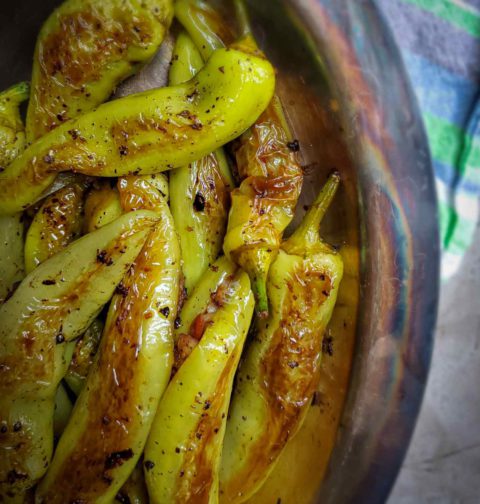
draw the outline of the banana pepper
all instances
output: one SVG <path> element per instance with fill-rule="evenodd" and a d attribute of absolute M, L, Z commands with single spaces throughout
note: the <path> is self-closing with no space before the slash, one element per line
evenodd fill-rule
<path fill-rule="evenodd" d="M 92 502 L 111 502 L 134 469 L 143 449 L 160 398 L 170 378 L 173 356 L 173 325 L 177 312 L 181 268 L 180 248 L 166 200 L 156 188 L 140 195 L 141 188 L 136 177 L 130 177 L 122 193 L 135 192 L 136 198 L 125 197 L 123 201 L 129 202 L 124 211 L 134 210 L 140 207 L 157 212 L 160 220 L 154 227 L 139 255 L 119 286 L 111 304 L 98 352 L 68 424 L 58 444 L 49 470 L 37 489 L 36 496 L 37 503 Z"/>
<path fill-rule="evenodd" d="M 208 154 L 240 134 L 253 123 L 267 106 L 273 93 L 275 79 L 273 69 L 267 61 L 240 51 L 223 49 L 216 51 L 195 78 L 181 85 L 149 91 L 119 99 L 102 105 L 78 118 L 67 121 L 35 142 L 0 174 L 0 215 L 14 213 L 28 206 L 52 183 L 57 173 L 69 170 L 89 175 L 104 176 L 117 176 L 154 173 L 182 166 Z"/>
<path fill-rule="evenodd" d="M 271 308 L 269 319 L 259 319 L 250 345 L 237 377 L 226 431 L 220 476 L 221 502 L 232 504 L 244 502 L 258 490 L 273 468 L 286 444 L 295 434 L 301 426 L 318 385 L 323 336 L 333 312 L 343 272 L 343 264 L 340 254 L 320 239 L 319 225 L 338 187 L 339 177 L 335 174 L 329 180 L 297 230 L 283 245 L 269 272 L 268 281 L 268 292 Z"/>
<path fill-rule="evenodd" d="M 23 227 L 22 214 L 8 216 L 0 216 L 0 304 L 4 302 L 16 283 L 24 277 Z M 9 164 L 24 148 L 25 140 L 24 127 L 20 116 L 19 105 L 28 98 L 29 88 L 28 83 L 23 82 L 8 89 L 0 94 L 0 169 Z"/>
<path fill-rule="evenodd" d="M 172 0 L 67 0 L 51 14 L 40 31 L 35 51 L 32 78 L 32 90 L 27 116 L 27 138 L 30 143 L 70 119 L 76 117 L 94 108 L 109 98 L 118 83 L 136 71 L 140 65 L 151 59 L 161 44 L 172 21 L 173 11 Z"/>
<path fill-rule="evenodd" d="M 262 114 L 249 130 L 244 133 L 234 145 L 234 153 L 241 185 L 231 193 L 231 207 L 226 235 L 223 248 L 227 257 L 238 264 L 249 274 L 257 303 L 256 308 L 258 316 L 264 317 L 268 315 L 268 301 L 266 289 L 266 281 L 270 264 L 277 254 L 284 231 L 293 218 L 303 179 L 303 171 L 297 159 L 298 142 L 292 139 L 279 98 L 275 96 Z M 196 43 L 208 54 L 228 42 L 221 39 L 221 18 L 202 0 L 181 0 L 176 3 L 175 13 Z M 245 11 L 241 2 L 235 2 L 242 31 L 242 38 L 231 46 L 259 57 L 264 57 L 252 36 Z"/>
<path fill-rule="evenodd" d="M 183 253 L 183 270 L 187 292 L 191 292 L 209 265 L 215 261 L 221 251 L 226 228 L 229 204 L 229 193 L 233 186 L 233 181 L 223 148 L 186 166 L 173 171 L 170 176 L 170 204 Z M 170 73 L 170 85 L 178 84 L 191 78 L 203 67 L 203 61 L 193 42 L 185 32 L 181 32 L 177 38 Z"/>
<path fill-rule="evenodd" d="M 177 333 L 177 349 L 184 337 L 196 339 L 196 345 L 179 367 L 162 398 L 145 449 L 144 472 L 151 503 L 218 503 L 218 475 L 222 444 L 232 384 L 253 313 L 254 303 L 248 276 L 233 266 L 223 259 L 212 266 L 215 271 L 208 270 L 205 277 L 201 279 L 190 301 L 186 303 L 181 313 L 184 325 L 192 321 L 186 335 Z M 208 322 L 199 330 L 198 319 L 207 317 Z M 194 309 L 201 306 L 200 312 Z"/>
<path fill-rule="evenodd" d="M 25 269 L 28 274 L 42 262 L 63 249 L 74 240 L 80 236 L 82 228 L 83 212 L 83 198 L 85 190 L 85 185 L 79 182 L 67 186 L 46 198 L 44 202 L 36 214 L 28 230 L 25 241 Z"/>
<path fill-rule="evenodd" d="M 127 214 L 103 229 L 79 239 L 61 252 L 47 260 L 26 277 L 14 294 L 0 309 L 0 438 L 0 500 L 7 502 L 23 502 L 24 494 L 45 473 L 51 458 L 53 446 L 53 425 L 54 400 L 58 384 L 66 371 L 65 344 L 83 333 L 113 293 L 114 289 L 139 252 L 149 231 L 159 218 L 152 212 L 136 212 Z"/>

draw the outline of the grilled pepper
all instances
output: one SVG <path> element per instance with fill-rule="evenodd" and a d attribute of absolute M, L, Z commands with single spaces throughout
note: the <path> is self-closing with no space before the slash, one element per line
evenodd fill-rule
<path fill-rule="evenodd" d="M 0 168 L 6 166 L 23 150 L 25 142 L 24 128 L 19 111 L 19 105 L 28 98 L 29 88 L 28 83 L 20 83 L 0 93 Z M 23 241 L 23 224 L 21 214 L 0 217 L 0 305 L 7 298 L 15 284 L 23 278 L 24 274 Z"/>
<path fill-rule="evenodd" d="M 102 180 L 100 181 L 95 181 L 93 186 L 87 194 L 85 202 L 84 232 L 88 233 L 92 232 L 117 219 L 123 212 L 118 192 L 111 184 L 109 180 Z"/>
<path fill-rule="evenodd" d="M 153 57 L 163 40 L 172 20 L 173 10 L 172 0 L 67 0 L 51 14 L 40 31 L 35 51 L 32 78 L 32 91 L 27 116 L 27 138 L 30 143 L 64 122 L 90 110 L 107 100 L 119 82 L 135 72 L 138 67 Z"/>
<path fill-rule="evenodd" d="M 180 249 L 167 203 L 157 190 L 154 196 L 147 192 L 137 200 L 142 208 L 153 209 L 159 214 L 160 220 L 154 227 L 134 264 L 118 287 L 110 307 L 99 350 L 66 429 L 59 442 L 50 468 L 37 489 L 36 498 L 38 503 L 91 502 L 111 502 L 133 470 L 142 452 L 160 398 L 170 378 L 173 356 L 173 324 L 177 311 L 180 277 Z M 135 177 L 130 178 L 131 187 L 138 194 Z M 134 205 L 126 211 L 139 208 Z"/>
<path fill-rule="evenodd" d="M 227 412 L 233 380 L 255 305 L 248 276 L 239 269 L 234 275 L 228 275 L 220 288 L 203 298 L 204 310 L 196 316 L 209 315 L 209 323 L 204 325 L 202 331 L 198 333 L 194 319 L 189 335 L 200 338 L 196 346 L 177 371 L 160 402 L 158 410 L 145 450 L 144 470 L 151 503 L 215 503 L 218 499 L 218 473 Z M 216 281 L 204 288 L 202 279 L 198 286 L 207 292 L 215 286 Z M 216 278 L 226 275 L 231 265 Z M 191 312 L 188 302 L 184 309 Z M 211 274 L 207 271 L 207 280 L 211 280 Z M 221 269 L 222 262 L 214 267 Z"/>
<path fill-rule="evenodd" d="M 14 213 L 29 205 L 52 183 L 57 173 L 71 170 L 80 173 L 102 176 L 121 176 L 131 174 L 149 174 L 183 166 L 209 153 L 237 136 L 252 124 L 266 107 L 272 96 L 275 81 L 273 69 L 266 60 L 235 50 L 218 50 L 211 57 L 203 69 L 191 81 L 177 86 L 153 90 L 119 99 L 102 105 L 96 110 L 64 123 L 35 142 L 0 174 L 0 215 Z"/>
<path fill-rule="evenodd" d="M 127 481 L 123 486 L 116 496 L 115 501 L 121 504 L 149 504 L 148 494 L 145 482 L 143 468 L 143 463 L 139 462 Z"/>
<path fill-rule="evenodd" d="M 292 219 L 303 181 L 303 171 L 297 159 L 298 142 L 292 139 L 279 98 L 275 96 L 267 108 L 251 128 L 241 136 L 234 146 L 234 151 L 241 185 L 230 194 L 232 200 L 227 232 L 224 243 L 224 251 L 226 256 L 243 268 L 250 276 L 257 303 L 256 308 L 258 316 L 266 317 L 268 313 L 268 302 L 266 288 L 266 281 L 270 264 L 275 257 L 279 248 L 282 234 Z M 219 17 L 211 14 L 212 9 L 200 0 L 180 0 L 176 5 L 176 15 L 198 45 L 212 51 L 224 43 L 219 36 L 211 35 L 220 33 Z M 251 32 L 243 5 L 239 2 L 235 2 L 242 31 L 242 38 L 232 46 L 261 57 L 263 56 L 257 47 Z"/>
<path fill-rule="evenodd" d="M 93 362 L 99 346 L 104 324 L 97 318 L 88 328 L 85 332 L 76 342 L 73 353 L 65 379 L 65 381 L 70 389 L 78 396 L 84 385 L 90 368 Z"/>
<path fill-rule="evenodd" d="M 319 225 L 338 187 L 339 177 L 333 174 L 297 230 L 283 245 L 269 272 L 268 291 L 271 309 L 269 318 L 257 320 L 256 329 L 237 378 L 227 425 L 220 476 L 221 503 L 243 503 L 260 487 L 273 468 L 287 442 L 296 434 L 304 419 L 318 384 L 323 335 L 332 314 L 343 272 L 343 263 L 340 255 L 319 238 Z"/>
<path fill-rule="evenodd" d="M 139 252 L 149 231 L 159 218 L 152 212 L 135 212 L 123 216 L 108 226 L 78 240 L 62 251 L 44 262 L 25 278 L 12 297 L 0 309 L 0 440 L 0 500 L 7 502 L 23 502 L 23 495 L 45 472 L 51 457 L 53 445 L 53 418 L 55 393 L 60 380 L 66 371 L 65 344 L 84 332 L 102 307 L 110 298 L 116 286 Z"/>
<path fill-rule="evenodd" d="M 203 0 L 176 0 L 175 5 L 175 15 L 182 25 L 187 31 L 205 60 L 209 58 L 212 52 L 219 48 L 230 45 L 234 40 L 234 35 L 226 21 L 219 12 Z"/>
<path fill-rule="evenodd" d="M 191 291 L 207 268 L 216 260 L 222 247 L 226 227 L 229 204 L 229 193 L 234 184 L 224 152 L 220 149 L 186 166 L 173 171 L 170 176 L 170 205 L 183 252 L 183 270 L 187 292 Z M 186 81 L 193 77 L 203 66 L 202 58 L 189 36 L 182 31 L 177 38 L 170 73 L 170 84 L 175 85 Z"/>
<path fill-rule="evenodd" d="M 25 269 L 28 274 L 42 262 L 63 249 L 74 240 L 80 236 L 82 228 L 83 198 L 85 187 L 82 183 L 73 183 L 49 196 L 44 202 L 36 214 L 27 232 L 25 243 Z"/>

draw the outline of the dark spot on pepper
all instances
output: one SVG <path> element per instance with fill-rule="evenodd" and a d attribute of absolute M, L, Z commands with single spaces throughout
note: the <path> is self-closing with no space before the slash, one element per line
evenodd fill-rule
<path fill-rule="evenodd" d="M 108 425 L 110 423 L 110 419 L 106 414 L 104 417 L 103 415 L 102 422 L 104 425 Z"/>
<path fill-rule="evenodd" d="M 129 289 L 128 287 L 123 284 L 123 282 L 122 282 L 116 287 L 115 292 L 116 294 L 120 294 L 122 297 L 126 297 L 128 295 Z"/>
<path fill-rule="evenodd" d="M 102 475 L 102 479 L 107 485 L 111 485 L 113 478 L 110 476 L 106 474 L 104 474 Z"/>
<path fill-rule="evenodd" d="M 181 448 L 177 447 L 176 446 L 175 451 L 177 454 L 180 453 L 180 449 Z"/>
<path fill-rule="evenodd" d="M 194 203 L 194 208 L 197 212 L 201 212 L 204 211 L 205 207 L 205 198 L 201 193 L 197 192 L 195 196 Z"/>
<path fill-rule="evenodd" d="M 155 465 L 153 461 L 147 460 L 144 463 L 146 470 L 150 470 L 154 468 Z"/>
<path fill-rule="evenodd" d="M 2 425 L 0 429 L 0 433 L 2 433 L 2 434 L 6 433 L 8 429 L 6 425 Z"/>
<path fill-rule="evenodd" d="M 72 130 L 68 130 L 68 134 L 72 137 L 73 140 L 75 140 L 77 139 L 79 135 L 79 131 L 75 129 L 70 129 Z"/>
<path fill-rule="evenodd" d="M 300 364 L 296 361 L 290 361 L 289 363 L 288 361 L 288 366 L 292 369 L 297 368 L 299 365 Z"/>
<path fill-rule="evenodd" d="M 24 473 L 17 472 L 15 469 L 11 470 L 7 473 L 7 481 L 9 484 L 13 484 L 17 481 L 27 480 L 28 476 L 28 475 Z"/>
<path fill-rule="evenodd" d="M 287 148 L 293 152 L 298 152 L 300 149 L 300 145 L 298 140 L 296 139 L 295 139 L 292 141 L 287 143 Z"/>
<path fill-rule="evenodd" d="M 159 310 L 161 314 L 165 317 L 168 317 L 170 313 L 170 311 L 169 307 L 165 307 Z"/>
<path fill-rule="evenodd" d="M 325 336 L 322 342 L 322 352 L 327 355 L 332 356 L 333 356 L 333 337 L 329 336 Z"/>
<path fill-rule="evenodd" d="M 41 284 L 46 285 L 55 285 L 56 283 L 56 281 L 52 279 L 47 279 L 41 282 L 43 283 Z"/>
<path fill-rule="evenodd" d="M 131 448 L 111 453 L 106 457 L 104 467 L 107 470 L 120 466 L 126 461 L 132 458 L 134 454 Z"/>
<path fill-rule="evenodd" d="M 211 402 L 208 400 L 206 400 L 204 404 L 204 405 L 203 409 L 206 410 L 208 410 L 211 406 Z"/>
<path fill-rule="evenodd" d="M 177 329 L 181 326 L 181 319 L 180 317 L 176 317 L 175 321 L 174 322 L 174 328 Z"/>
<path fill-rule="evenodd" d="M 225 72 L 224 66 L 220 66 L 218 69 L 220 72 L 224 74 Z"/>
<path fill-rule="evenodd" d="M 123 145 L 119 147 L 119 152 L 120 156 L 126 156 L 128 153 L 128 147 Z"/>
<path fill-rule="evenodd" d="M 19 421 L 17 421 L 13 426 L 13 431 L 15 432 L 19 432 L 21 430 L 22 426 L 21 422 Z"/>
<path fill-rule="evenodd" d="M 113 260 L 110 258 L 109 258 L 106 250 L 98 250 L 97 253 L 97 261 L 108 266 L 112 265 L 113 264 Z"/>
<path fill-rule="evenodd" d="M 59 344 L 63 343 L 65 340 L 65 338 L 62 332 L 59 332 L 56 336 L 56 343 Z"/>
<path fill-rule="evenodd" d="M 52 153 L 48 153 L 48 154 L 44 156 L 43 161 L 48 164 L 50 164 L 54 162 L 54 157 Z"/>

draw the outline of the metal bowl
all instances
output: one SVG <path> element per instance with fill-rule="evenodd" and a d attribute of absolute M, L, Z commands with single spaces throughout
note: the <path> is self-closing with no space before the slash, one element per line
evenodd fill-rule
<path fill-rule="evenodd" d="M 385 502 L 404 458 L 419 409 L 428 372 L 437 307 L 439 254 L 436 198 L 427 142 L 416 104 L 399 53 L 373 0 L 248 0 L 258 39 L 279 70 L 279 91 L 294 131 L 300 142 L 307 180 L 296 222 L 328 173 L 335 168 L 342 173 L 343 187 L 322 232 L 329 241 L 339 246 L 345 260 L 347 273 L 329 334 L 334 356 L 325 355 L 322 384 L 304 428 L 287 450 L 270 480 L 252 502 L 294 504 L 317 502 L 328 504 Z M 14 2 L 2 2 L 0 9 L 0 84 L 2 88 L 29 77 L 34 44 L 40 25 L 59 1 L 18 0 Z"/>

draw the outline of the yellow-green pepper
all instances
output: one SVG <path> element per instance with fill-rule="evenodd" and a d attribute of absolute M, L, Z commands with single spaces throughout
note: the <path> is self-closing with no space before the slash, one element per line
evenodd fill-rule
<path fill-rule="evenodd" d="M 59 438 L 63 432 L 69 420 L 73 407 L 73 405 L 64 386 L 63 382 L 61 382 L 58 387 L 56 392 L 55 399 L 54 411 L 53 424 L 53 429 L 55 438 Z"/>
<path fill-rule="evenodd" d="M 202 0 L 175 0 L 175 16 L 185 28 L 205 60 L 209 58 L 213 51 L 217 49 L 231 44 L 235 38 L 229 25 L 220 13 L 209 4 Z"/>
<path fill-rule="evenodd" d="M 21 214 L 0 217 L 0 304 L 4 302 L 16 283 L 24 277 L 24 239 L 23 220 Z M 0 94 L 0 165 L 2 169 L 12 161 L 24 148 L 25 140 L 24 127 L 20 116 L 19 105 L 28 98 L 29 88 L 28 83 L 23 82 L 8 89 Z"/>
<path fill-rule="evenodd" d="M 151 228 L 159 220 L 156 213 L 146 211 L 127 214 L 100 230 L 81 238 L 59 253 L 44 262 L 25 278 L 13 295 L 0 309 L 0 430 L 0 499 L 4 502 L 23 502 L 25 492 L 35 484 L 46 472 L 52 453 L 54 400 L 58 384 L 66 371 L 65 347 L 67 343 L 82 334 L 111 296 L 116 286 L 139 252 Z"/>
<path fill-rule="evenodd" d="M 89 111 L 108 99 L 118 83 L 133 73 L 142 64 L 151 59 L 161 44 L 170 25 L 173 14 L 173 0 L 67 0 L 51 14 L 40 31 L 35 51 L 32 78 L 32 90 L 27 116 L 27 138 L 30 143 L 66 121 Z"/>
<path fill-rule="evenodd" d="M 258 316 L 264 317 L 268 316 L 268 301 L 266 289 L 266 281 L 269 268 L 279 249 L 282 234 L 292 219 L 303 181 L 303 172 L 296 156 L 299 146 L 298 142 L 292 139 L 279 98 L 275 96 L 268 107 L 251 128 L 245 132 L 234 146 L 234 152 L 241 185 L 231 193 L 232 201 L 227 232 L 224 243 L 224 251 L 227 257 L 238 264 L 249 274 L 257 303 L 256 308 Z M 221 17 L 201 0 L 179 0 L 175 7 L 176 15 L 195 41 L 207 54 L 229 42 L 221 39 Z M 242 33 L 242 38 L 231 46 L 259 57 L 263 56 L 252 35 L 245 10 L 241 2 L 235 2 Z"/>
<path fill-rule="evenodd" d="M 275 78 L 272 66 L 265 60 L 240 51 L 223 49 L 215 52 L 195 78 L 181 85 L 149 91 L 119 99 L 102 105 L 78 118 L 66 122 L 35 142 L 0 174 L 0 215 L 14 213 L 28 206 L 52 183 L 57 173 L 68 170 L 98 176 L 121 176 L 131 174 L 149 174 L 183 166 L 208 154 L 240 134 L 253 123 L 267 106 L 273 94 Z"/>
<path fill-rule="evenodd" d="M 180 240 L 183 260 L 183 270 L 187 292 L 191 292 L 205 271 L 217 258 L 221 250 L 226 229 L 230 198 L 229 193 L 234 184 L 223 149 L 217 151 L 190 164 L 173 171 L 170 176 L 170 206 Z M 184 31 L 177 36 L 170 72 L 170 85 L 179 84 L 192 78 L 203 66 L 202 57 L 191 39 Z"/>
<path fill-rule="evenodd" d="M 37 502 L 60 503 L 76 501 L 85 502 L 110 503 L 132 472 L 143 450 L 159 400 L 169 381 L 173 359 L 173 325 L 177 312 L 181 267 L 180 249 L 173 223 L 166 201 L 155 188 L 156 194 L 152 199 L 147 191 L 139 201 L 142 208 L 153 208 L 161 218 L 154 227 L 139 255 L 119 286 L 111 304 L 97 355 L 68 424 L 58 444 L 49 470 L 37 489 L 36 496 Z"/>
<path fill-rule="evenodd" d="M 76 341 L 72 356 L 67 373 L 65 376 L 65 381 L 70 389 L 78 396 L 84 385 L 90 368 L 93 362 L 99 346 L 103 330 L 104 325 L 101 320 L 97 319 L 92 323 L 81 337 Z"/>
<path fill-rule="evenodd" d="M 85 200 L 84 232 L 88 233 L 92 232 L 117 219 L 123 212 L 118 192 L 111 184 L 109 180 L 95 181 L 93 186 L 87 194 Z"/>
<path fill-rule="evenodd" d="M 73 183 L 47 197 L 35 216 L 28 230 L 25 241 L 25 269 L 28 274 L 42 262 L 65 248 L 70 243 L 81 235 L 83 215 L 83 199 L 85 187 L 82 183 Z"/>
<path fill-rule="evenodd" d="M 123 486 L 116 496 L 115 501 L 121 504 L 149 504 L 148 494 L 144 477 L 143 467 L 143 463 L 139 462 L 127 481 Z"/>
<path fill-rule="evenodd" d="M 222 444 L 232 384 L 254 309 L 254 301 L 248 276 L 240 270 L 231 275 L 231 264 L 221 271 L 226 259 L 213 266 L 217 271 L 212 283 L 205 284 L 203 277 L 197 288 L 211 294 L 202 298 L 203 310 L 197 313 L 188 335 L 180 334 L 176 344 L 178 348 L 182 335 L 200 340 L 175 374 L 160 402 L 145 449 L 144 472 L 151 503 L 216 503 L 218 499 L 218 475 Z M 199 333 L 195 321 L 199 317 L 208 317 L 208 322 Z M 187 319 L 192 313 L 188 300 L 181 317 Z M 209 269 L 206 276 L 206 282 L 213 280 Z M 217 289 L 218 279 L 224 277 L 224 282 Z M 198 303 L 198 296 L 194 296 L 193 304 Z"/>
<path fill-rule="evenodd" d="M 340 254 L 320 239 L 319 225 L 334 196 L 339 183 L 339 177 L 335 173 L 329 180 L 295 233 L 284 243 L 270 270 L 268 278 L 268 293 L 271 307 L 268 319 L 258 319 L 253 337 L 237 377 L 227 424 L 220 476 L 221 502 L 232 504 L 244 502 L 261 486 L 273 468 L 286 444 L 297 432 L 302 423 L 318 385 L 323 336 L 332 314 L 343 273 L 343 264 Z"/>

